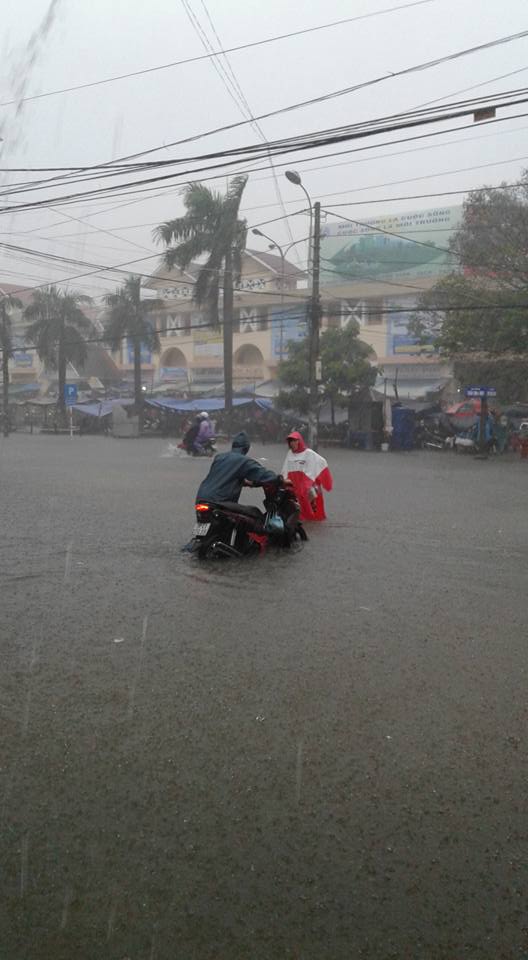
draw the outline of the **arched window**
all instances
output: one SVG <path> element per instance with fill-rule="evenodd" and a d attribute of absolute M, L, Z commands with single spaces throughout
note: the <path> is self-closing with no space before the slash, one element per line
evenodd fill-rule
<path fill-rule="evenodd" d="M 261 367 L 264 363 L 263 355 L 259 348 L 251 344 L 245 344 L 238 349 L 235 355 L 234 360 L 236 365 L 250 367 Z"/>

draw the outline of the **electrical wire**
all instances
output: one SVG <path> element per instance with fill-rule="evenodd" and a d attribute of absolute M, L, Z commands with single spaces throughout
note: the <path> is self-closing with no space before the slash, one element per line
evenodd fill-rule
<path fill-rule="evenodd" d="M 429 3 L 435 0 L 415 0 L 413 2 L 331 22 L 279 35 L 261 40 L 254 41 L 205 54 L 148 68 L 90 82 L 75 85 L 26 97 L 1 102 L 0 107 L 20 104 L 98 86 L 169 69 L 179 66 L 207 60 L 220 55 L 236 52 L 319 31 L 361 20 L 367 19 Z"/>
<path fill-rule="evenodd" d="M 439 65 L 522 39 L 528 36 L 528 30 L 525 30 L 452 53 L 439 58 L 417 64 L 344 88 L 262 114 L 258 115 L 255 119 L 262 120 L 286 114 L 299 109 L 328 101 L 389 80 L 423 71 Z M 120 158 L 115 161 L 119 163 L 143 157 L 152 153 L 240 127 L 252 122 L 247 120 L 222 126 L 182 140 L 176 141 Z"/>
<path fill-rule="evenodd" d="M 267 139 L 259 123 L 255 119 L 253 112 L 243 91 L 229 60 L 227 53 L 223 53 L 223 59 L 225 63 L 225 68 L 220 57 L 214 57 L 211 61 L 217 72 L 223 84 L 239 109 L 243 117 L 249 118 L 252 122 L 252 126 L 263 143 L 267 145 Z M 212 51 L 213 47 L 207 36 L 206 32 L 201 25 L 198 16 L 192 11 L 191 0 L 181 0 L 182 3 L 206 50 Z M 285 215 L 286 211 L 271 153 L 269 150 L 268 157 L 273 176 L 278 203 Z M 222 43 L 206 4 L 204 0 L 200 0 L 201 4 L 217 42 L 221 48 Z M 289 220 L 285 220 L 290 239 L 293 244 L 293 237 Z M 296 251 L 297 259 L 299 260 L 298 250 Z"/>
<path fill-rule="evenodd" d="M 518 303 L 488 304 L 480 305 L 465 304 L 448 306 L 440 305 L 436 307 L 428 305 L 427 312 L 451 313 L 456 312 L 476 312 L 504 310 L 528 310 L 528 302 Z M 305 309 L 295 314 L 285 310 L 281 315 L 272 318 L 268 314 L 246 318 L 234 317 L 235 321 L 265 321 L 268 325 L 279 324 L 286 319 L 302 322 L 307 321 L 307 303 Z M 424 313 L 424 309 L 420 307 L 403 306 L 399 307 L 377 308 L 373 312 L 363 311 L 362 318 L 368 319 L 372 317 L 387 316 L 415 313 Z M 225 324 L 220 319 L 217 323 L 208 322 L 193 324 L 183 327 L 167 327 L 166 332 L 176 333 L 214 329 L 220 332 Z M 108 338 L 103 335 L 98 337 L 83 338 L 83 342 L 87 344 L 97 343 L 108 346 Z M 325 316 L 330 319 L 343 317 L 342 310 L 334 312 L 326 311 Z M 385 331 L 366 331 L 362 336 L 386 336 Z M 129 339 L 129 334 L 111 339 L 116 343 Z M 29 344 L 23 348 L 28 351 L 38 349 L 35 345 Z M 162 339 L 166 339 L 165 332 L 156 331 Z M 185 342 L 184 338 L 176 337 L 172 338 L 180 343 Z M 193 337 L 186 342 L 196 342 L 197 337 Z M 65 346 L 72 345 L 65 342 Z"/>
<path fill-rule="evenodd" d="M 122 193 L 128 186 L 137 187 L 174 178 L 175 174 L 163 174 L 159 176 L 107 187 L 100 187 L 95 190 L 85 191 L 53 198 L 53 203 L 75 202 L 81 198 L 85 200 L 103 196 L 109 193 Z M 474 106 L 449 112 L 438 116 L 421 117 L 413 116 L 401 123 L 378 126 L 375 132 L 380 133 L 395 129 L 407 129 L 457 117 L 466 116 L 474 111 Z M 348 132 L 343 132 L 341 127 L 341 132 L 328 134 L 326 132 L 317 145 L 347 141 L 373 135 L 373 131 L 347 128 Z M 50 204 L 50 199 L 32 201 L 0 207 L 0 213 L 10 213 L 21 210 L 34 209 Z M 298 143 L 300 138 L 296 138 L 292 141 L 278 141 L 268 146 L 274 149 L 274 153 L 289 153 L 293 150 L 306 149 L 306 142 Z M 227 163 L 223 161 L 222 166 L 238 165 L 241 161 L 240 155 L 250 150 L 255 151 L 255 145 L 245 148 L 236 148 L 237 158 Z M 503 107 L 528 102 L 528 96 L 499 104 Z M 195 173 L 210 169 L 210 166 L 193 171 Z M 188 176 L 188 170 L 178 176 Z M 219 153 L 206 156 L 219 156 Z M 223 151 L 224 156 L 229 152 Z M 256 150 L 263 150 L 262 146 Z"/>

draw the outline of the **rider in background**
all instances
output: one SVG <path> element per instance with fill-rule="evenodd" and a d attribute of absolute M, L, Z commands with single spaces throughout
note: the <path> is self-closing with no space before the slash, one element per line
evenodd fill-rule
<path fill-rule="evenodd" d="M 202 453 L 204 445 L 214 437 L 214 432 L 212 424 L 209 418 L 209 413 L 205 412 L 200 413 L 198 418 L 199 422 L 199 427 L 193 445 L 194 452 Z"/>

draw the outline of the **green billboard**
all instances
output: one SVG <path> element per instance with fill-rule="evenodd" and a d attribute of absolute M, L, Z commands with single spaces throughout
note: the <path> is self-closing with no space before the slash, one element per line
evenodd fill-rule
<path fill-rule="evenodd" d="M 321 251 L 321 280 L 326 286 L 356 281 L 413 280 L 428 277 L 441 277 L 456 267 L 456 260 L 448 251 L 449 240 L 459 227 L 462 217 L 462 206 L 442 207 L 398 214 L 387 214 L 359 222 L 341 221 L 324 224 L 322 228 Z"/>

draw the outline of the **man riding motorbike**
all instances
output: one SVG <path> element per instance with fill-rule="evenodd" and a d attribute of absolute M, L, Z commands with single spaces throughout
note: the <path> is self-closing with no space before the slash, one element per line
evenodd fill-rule
<path fill-rule="evenodd" d="M 241 431 L 234 438 L 230 452 L 217 455 L 214 459 L 208 474 L 199 486 L 195 502 L 204 501 L 210 503 L 227 502 L 238 502 L 243 485 L 259 486 L 277 481 L 279 476 L 271 471 L 264 468 L 255 460 L 247 456 L 250 446 L 249 438 L 245 432 Z"/>

